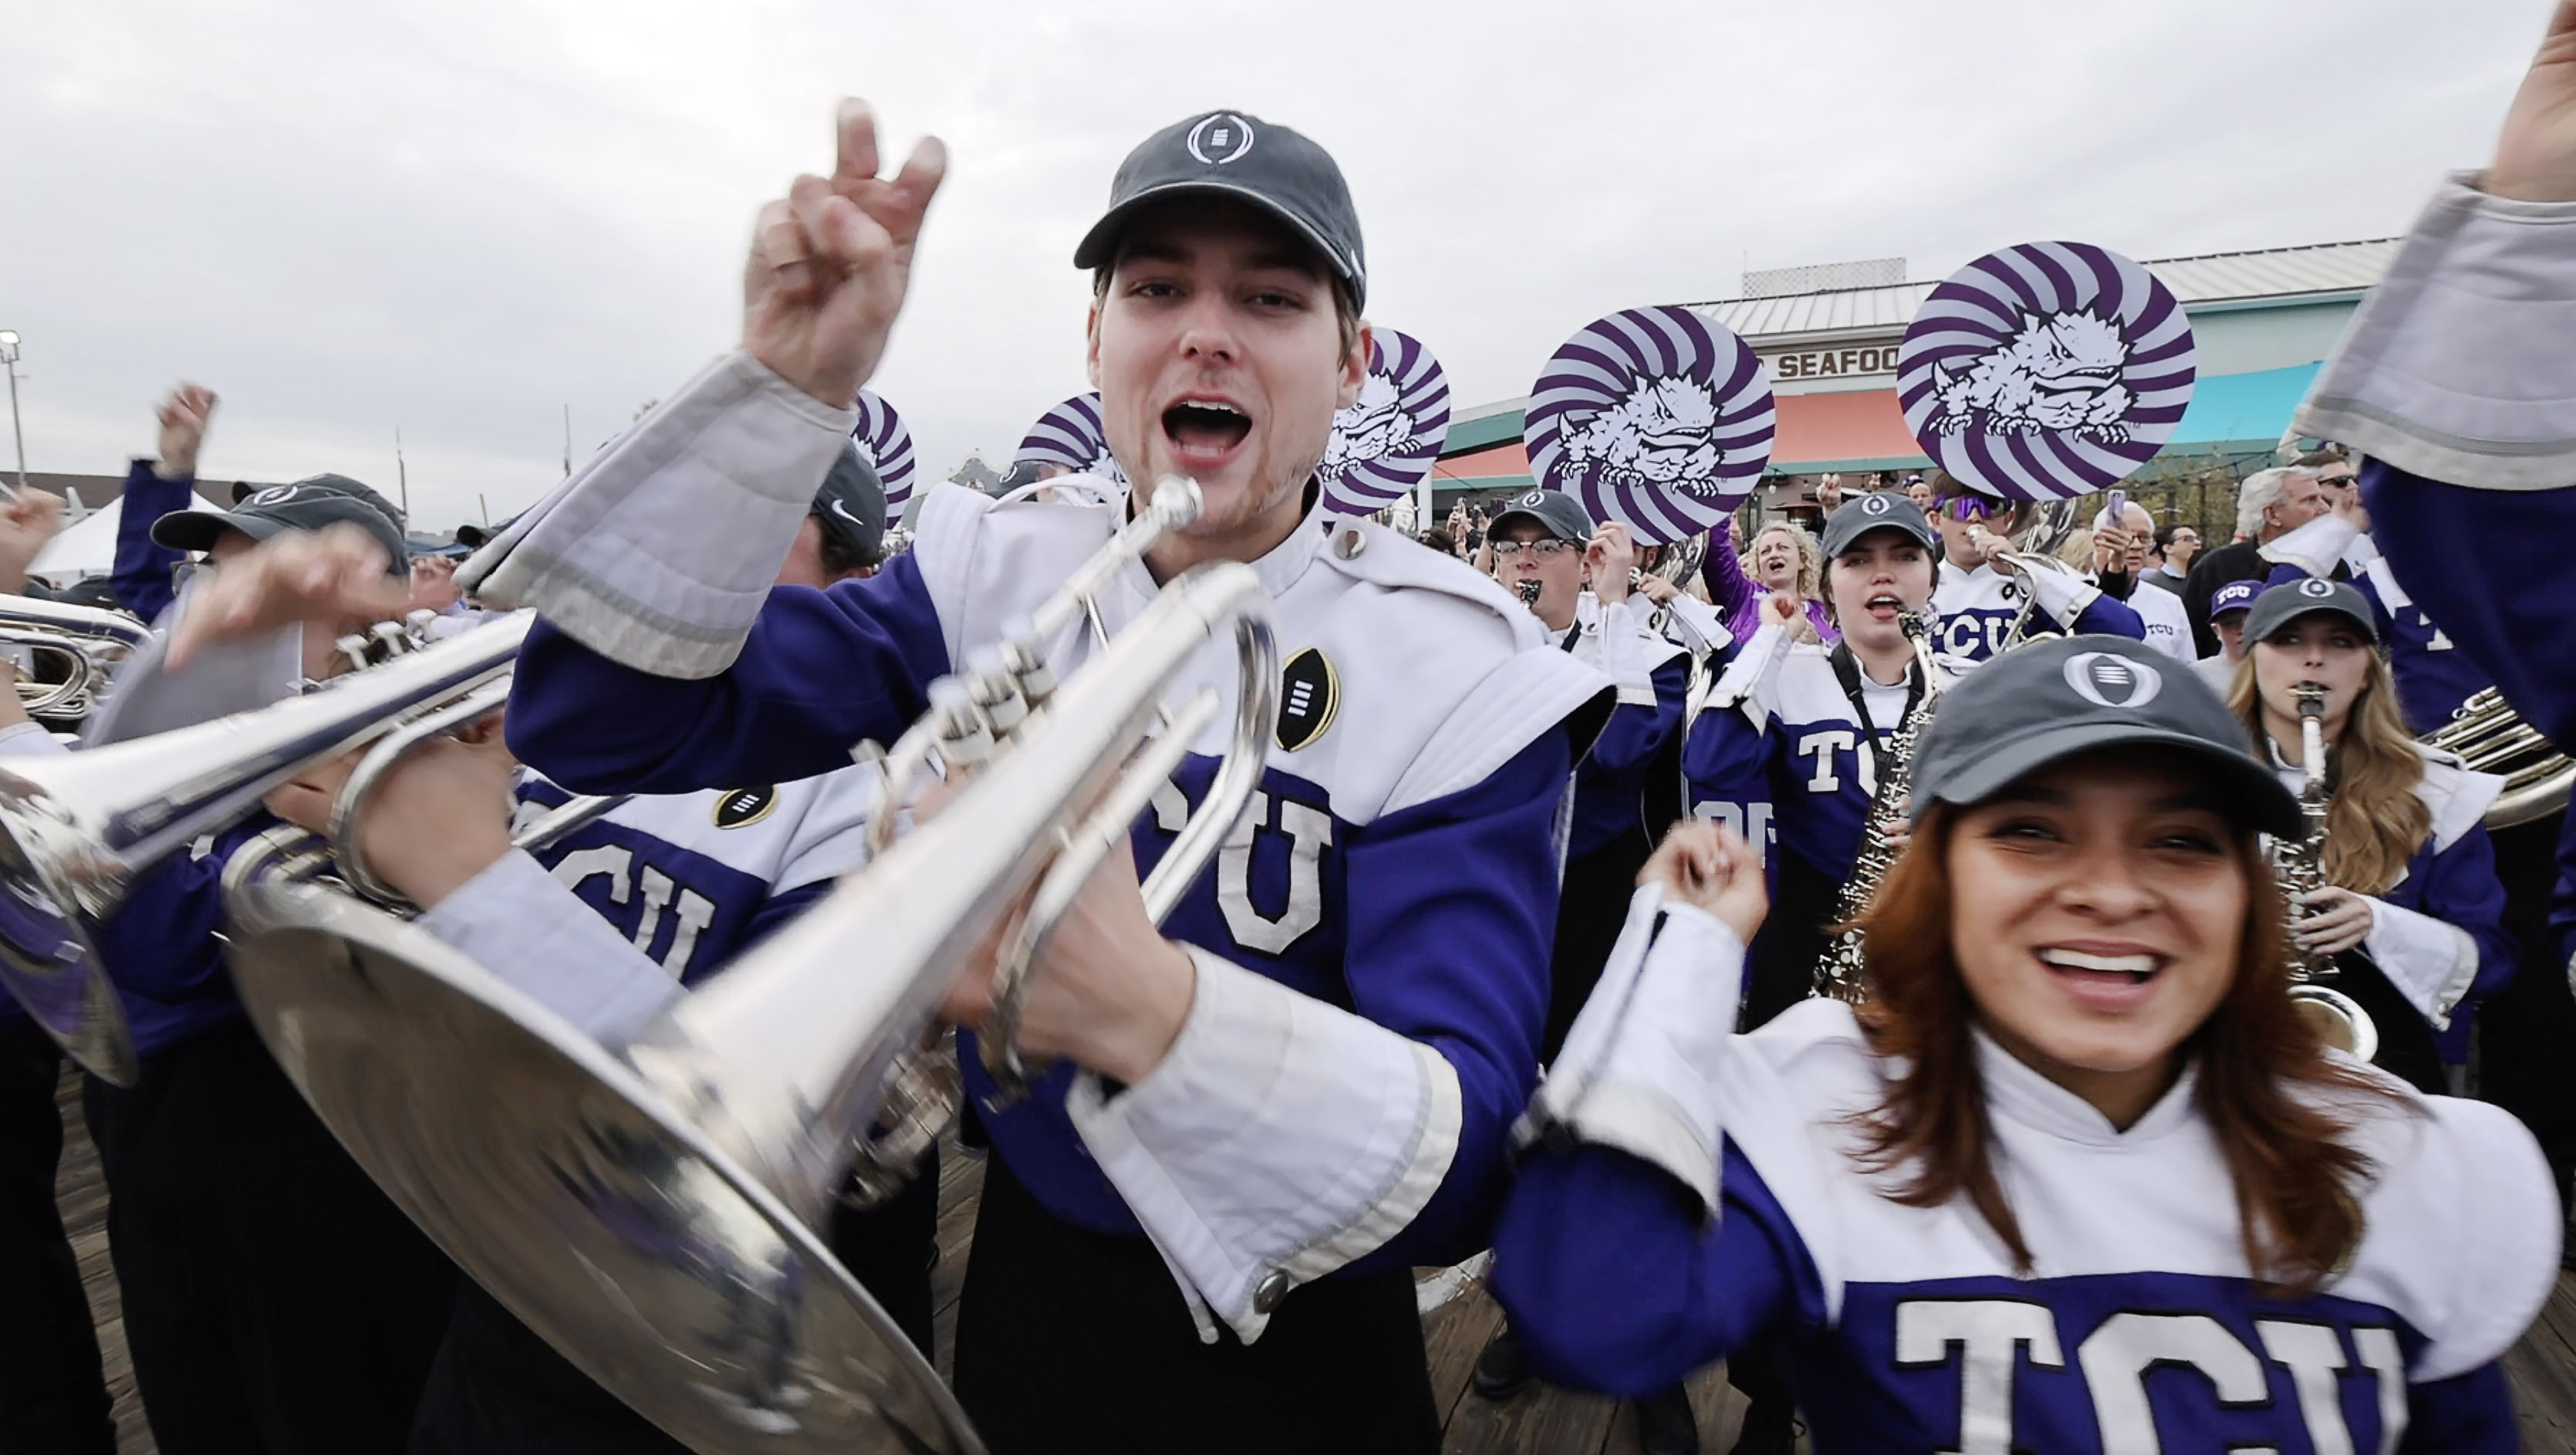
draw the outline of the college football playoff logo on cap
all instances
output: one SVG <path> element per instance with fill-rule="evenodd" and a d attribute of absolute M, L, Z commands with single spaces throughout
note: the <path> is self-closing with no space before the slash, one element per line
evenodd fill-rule
<path fill-rule="evenodd" d="M 1280 748 L 1293 754 L 1314 742 L 1329 728 L 1337 713 L 1339 692 L 1337 671 L 1319 649 L 1310 646 L 1294 654 L 1284 666 L 1276 733 Z"/>
<path fill-rule="evenodd" d="M 1891 500 L 1883 494 L 1870 494 L 1862 497 L 1858 503 L 1864 515 L 1874 517 L 1885 516 L 1893 508 Z"/>
<path fill-rule="evenodd" d="M 1221 166 L 1240 159 L 1252 149 L 1255 138 L 1254 129 L 1241 115 L 1234 113 L 1216 113 L 1202 119 L 1188 133 L 1186 145 L 1193 158 L 1205 164 Z"/>
<path fill-rule="evenodd" d="M 2102 707 L 2124 710 L 2142 708 L 2155 699 L 2162 689 L 2162 677 L 2152 666 L 2117 654 L 2096 651 L 2075 654 L 2064 663 L 2063 675 L 2070 688 L 2086 700 Z"/>
<path fill-rule="evenodd" d="M 713 814 L 713 822 L 718 829 L 732 829 L 745 827 L 761 822 L 774 810 L 778 799 L 776 786 L 759 786 L 726 791 L 718 798 Z"/>
<path fill-rule="evenodd" d="M 298 497 L 302 487 L 298 485 L 282 485 L 259 490 L 242 503 L 246 507 L 265 507 L 288 502 Z"/>
<path fill-rule="evenodd" d="M 2328 580 L 2312 577 L 2300 582 L 2297 588 L 2299 595 L 2314 599 L 2330 598 L 2334 593 L 2334 587 Z"/>

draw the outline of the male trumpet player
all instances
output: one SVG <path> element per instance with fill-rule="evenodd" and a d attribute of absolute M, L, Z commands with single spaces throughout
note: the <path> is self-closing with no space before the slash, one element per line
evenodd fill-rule
<path fill-rule="evenodd" d="M 985 1119 L 993 1146 L 958 1326 L 958 1393 L 995 1450 L 1432 1449 L 1439 1438 L 1408 1269 L 1477 1250 L 1502 1181 L 1505 1132 L 1533 1083 L 1557 893 L 1557 817 L 1602 679 L 1543 643 L 1536 623 L 1488 581 L 1370 523 L 1327 523 L 1313 477 L 1336 410 L 1357 397 L 1369 348 L 1360 226 L 1337 166 L 1306 137 L 1254 117 L 1220 111 L 1169 126 L 1131 153 L 1074 261 L 1094 274 L 1086 346 L 1112 449 L 1130 479 L 1194 478 L 1206 509 L 1101 594 L 1113 633 L 1170 577 L 1206 560 L 1251 563 L 1273 596 L 1290 681 L 1259 797 L 1218 864 L 1158 930 L 1143 912 L 1134 872 L 1168 848 L 1174 803 L 1202 793 L 1215 763 L 1197 751 L 1135 829 L 1136 864 L 1114 855 L 1043 952 L 1020 1031 L 1023 1049 L 1058 1062 L 1027 1101 Z M 747 273 L 744 347 L 678 391 L 468 569 L 484 597 L 547 612 L 522 656 L 509 730 L 520 755 L 571 788 L 667 791 L 828 771 L 860 740 L 891 741 L 924 708 L 926 684 L 1048 594 L 1126 518 L 1125 499 L 1009 506 L 948 489 L 927 500 L 913 549 L 873 579 L 811 593 L 770 590 L 818 473 L 855 422 L 851 404 L 884 350 L 945 153 L 927 141 L 892 180 L 880 179 L 873 116 L 855 103 L 841 113 L 839 168 L 764 209 Z M 969 968 L 947 1008 L 970 1027 L 984 1012 L 984 967 Z M 1191 680 L 1231 681 L 1230 646 L 1191 665 Z M 1075 672 L 1088 649 L 1076 641 L 1056 661 Z M 970 1048 L 969 1086 L 991 1090 Z"/>

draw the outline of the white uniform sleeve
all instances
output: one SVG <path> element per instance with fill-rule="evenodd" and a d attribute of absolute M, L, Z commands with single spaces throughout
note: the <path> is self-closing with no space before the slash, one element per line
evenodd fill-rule
<path fill-rule="evenodd" d="M 741 352 L 711 364 L 464 565 L 457 580 L 489 605 L 538 606 L 550 622 L 591 650 L 638 671 L 687 680 L 717 675 L 733 663 L 818 490 L 857 422 L 857 413 L 821 404 Z"/>
<path fill-rule="evenodd" d="M 1660 656 L 1670 655 L 1669 645 L 1652 638 L 1628 600 L 1598 605 L 1599 659 L 1594 665 L 1612 680 L 1618 705 L 1654 707 L 1655 699 L 1652 671 Z M 1650 644 L 1663 649 L 1650 658 Z"/>
<path fill-rule="evenodd" d="M 621 1043 L 686 993 L 670 974 L 553 878 L 533 857 L 515 849 L 412 922 L 606 1044 Z"/>
<path fill-rule="evenodd" d="M 1599 981 L 1570 1030 L 1564 1048 L 1542 1083 L 1520 1133 L 1524 1140 L 1559 1132 L 1621 1150 L 1661 1167 L 1696 1192 L 1712 1211 L 1718 1194 L 1719 1070 L 1731 1038 L 1745 946 L 1728 925 L 1691 905 L 1665 901 L 1658 885 L 1637 890 L 1628 917 Z"/>
<path fill-rule="evenodd" d="M 0 731 L 0 757 L 42 757 L 68 752 L 69 748 L 40 723 L 31 721 L 12 725 Z"/>
<path fill-rule="evenodd" d="M 1734 637 L 1720 619 L 1716 607 L 1684 592 L 1677 593 L 1663 605 L 1676 629 L 1683 637 L 1686 648 L 1696 655 L 1722 650 L 1733 643 Z"/>
<path fill-rule="evenodd" d="M 869 815 L 876 794 L 874 775 L 854 767 L 828 774 L 815 785 L 814 792 L 772 878 L 773 894 L 848 873 L 866 863 Z"/>
<path fill-rule="evenodd" d="M 2576 355 L 2563 342 L 2576 332 L 2576 203 L 2517 202 L 2476 191 L 2474 174 L 2459 174 L 2442 186 L 2410 231 L 2385 278 L 2371 292 L 2292 423 L 2294 433 L 2338 440 L 2417 476 L 2475 488 L 2526 490 L 2558 488 L 2576 476 Z"/>
<path fill-rule="evenodd" d="M 2465 931 L 2443 920 L 2373 898 L 2369 900 L 2372 922 L 2363 947 L 2393 986 L 2437 1029 L 2448 1028 L 2450 1014 L 2473 983 L 2481 964 L 2476 940 Z"/>
<path fill-rule="evenodd" d="M 1196 946 L 1184 946 L 1198 967 L 1195 997 L 1183 1029 L 1155 1071 L 1113 1099 L 1088 1072 L 1077 1077 L 1065 1102 L 1075 1130 L 1181 1280 L 1248 1343 L 1259 1336 L 1270 1314 L 1261 1290 L 1274 1273 L 1299 1286 L 1373 1250 L 1404 1229 L 1443 1183 L 1460 1134 L 1461 1097 L 1455 1068 L 1429 1047 L 1254 973 Z"/>
<path fill-rule="evenodd" d="M 2343 518 L 2329 513 L 2285 533 L 2260 549 L 2261 558 L 2275 564 L 2291 564 L 2310 577 L 2328 578 L 2362 534 L 2355 525 Z"/>
<path fill-rule="evenodd" d="M 1710 691 L 1705 707 L 1740 709 L 1755 728 L 1763 728 L 1775 713 L 1777 676 L 1782 662 L 1786 660 L 1795 641 L 1780 624 L 1765 620 Z"/>
<path fill-rule="evenodd" d="M 2058 622 L 2070 628 L 2102 593 L 2098 585 L 2079 574 L 2039 570 L 2028 573 L 2030 588 L 2040 608 Z"/>
<path fill-rule="evenodd" d="M 2560 1204 L 2548 1165 L 2532 1135 L 2508 1113 L 2491 1105 L 2436 1095 L 2423 1099 L 2433 1122 L 2428 1155 L 2403 1170 L 2431 1205 L 2425 1226 L 2391 1229 L 2400 1235 L 2423 1237 L 2446 1252 L 2451 1266 L 2442 1282 L 2448 1305 L 2427 1312 L 2426 1340 L 2409 1375 L 2420 1383 L 2455 1377 L 2502 1357 L 2531 1325 L 2556 1284 L 2562 1231 Z"/>

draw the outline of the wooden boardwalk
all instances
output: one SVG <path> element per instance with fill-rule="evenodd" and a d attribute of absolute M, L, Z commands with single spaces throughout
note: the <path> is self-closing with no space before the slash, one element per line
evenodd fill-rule
<path fill-rule="evenodd" d="M 1544 1386 L 1499 1405 L 1476 1396 L 1467 1388 L 1471 1364 L 1499 1323 L 1500 1312 L 1479 1286 L 1471 1285 L 1425 1315 L 1425 1334 L 1436 1394 L 1444 1413 L 1447 1455 L 1627 1455 L 1637 1449 L 1632 1414 L 1621 1402 Z M 67 1073 L 60 1097 L 68 1130 L 57 1189 L 98 1323 L 120 1435 L 120 1455 L 155 1455 L 136 1397 L 103 1224 L 106 1199 L 96 1157 L 78 1116 L 76 1081 Z M 2543 1317 L 2507 1358 L 2526 1450 L 2534 1455 L 2576 1455 L 2576 1274 L 2563 1274 Z M 942 1158 L 940 1261 L 934 1276 L 939 1369 L 951 1373 L 954 1321 L 983 1163 L 951 1143 Z M 1720 1366 L 1690 1381 L 1705 1451 L 1723 1455 L 1735 1437 L 1742 1403 L 1726 1383 Z"/>

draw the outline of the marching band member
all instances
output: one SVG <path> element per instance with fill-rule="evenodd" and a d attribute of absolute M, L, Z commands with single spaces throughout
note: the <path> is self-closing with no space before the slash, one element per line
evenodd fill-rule
<path fill-rule="evenodd" d="M 2442 1089 L 2445 1067 L 2455 1083 L 2464 1072 L 2475 1003 L 2501 990 L 2515 968 L 2514 949 L 2502 922 L 2505 899 L 2483 817 L 2503 788 L 2502 778 L 2468 770 L 2419 746 L 2400 719 L 2389 665 L 2379 656 L 2369 603 L 2349 584 L 2306 578 L 2264 591 L 2246 619 L 2247 661 L 2239 667 L 2228 698 L 2258 750 L 2268 752 L 2291 787 L 2303 777 L 2301 723 L 2294 688 L 2310 682 L 2325 689 L 2324 733 L 2332 793 L 2322 863 L 2329 885 L 2309 893 L 2297 934 L 2300 947 L 2345 960 L 2338 986 L 2372 1009 L 2384 1032 L 2380 1065 L 2425 1090 Z M 2436 1032 L 2437 1065 L 2403 1055 L 2416 1038 L 2390 1034 L 2390 1006 L 2374 989 L 2382 981 L 2403 999 L 2395 1009 L 2418 1016 Z"/>
<path fill-rule="evenodd" d="M 1732 824 L 1770 860 L 1782 908 L 1759 949 L 1746 992 L 1745 1023 L 1756 1027 L 1808 995 L 1838 891 L 1860 851 L 1882 745 L 1926 691 L 1898 614 L 1923 611 L 1933 592 L 1933 528 L 1908 497 L 1886 492 L 1854 497 L 1826 521 L 1824 588 L 1841 635 L 1832 648 L 1796 640 L 1800 609 L 1785 595 L 1764 602 L 1763 621 L 1689 728 L 1683 759 L 1692 814 Z M 1766 847 L 1775 836 L 1785 853 L 1770 856 Z"/>
<path fill-rule="evenodd" d="M 1967 663 L 1982 662 L 2002 652 L 2015 621 L 2024 616 L 2021 573 L 1997 570 L 1992 558 L 2011 549 L 2011 537 L 2026 524 L 2029 507 L 1978 493 L 1943 470 L 1930 474 L 1936 503 L 1932 516 L 1943 549 L 1933 603 L 1941 619 L 1937 650 Z M 2143 637 L 2145 628 L 2136 611 L 2073 572 L 2029 572 L 2029 587 L 2040 595 L 2029 615 L 2029 629 Z"/>
<path fill-rule="evenodd" d="M 1680 809 L 1678 749 L 1691 660 L 1681 647 L 1650 629 L 1630 601 L 1629 576 L 1638 552 L 1627 526 L 1613 520 L 1596 527 L 1581 501 L 1561 491 L 1532 489 L 1492 518 L 1486 540 L 1499 584 L 1528 602 L 1556 647 L 1604 673 L 1617 686 L 1617 706 L 1576 771 L 1568 852 L 1551 961 L 1548 1017 L 1538 1051 L 1541 1064 L 1552 1061 L 1620 933 L 1624 893 Z M 1639 1421 L 1648 1455 L 1662 1455 L 1668 1443 L 1696 1442 L 1687 1392 L 1676 1384 L 1640 1403 Z M 1509 1326 L 1497 1331 L 1473 1369 L 1472 1386 L 1487 1398 L 1510 1398 L 1529 1382 Z"/>
<path fill-rule="evenodd" d="M 994 1449 L 1425 1449 L 1439 1442 L 1409 1268 L 1477 1251 L 1502 1188 L 1505 1132 L 1533 1084 L 1558 890 L 1555 824 L 1603 679 L 1562 652 L 1494 584 L 1369 523 L 1325 524 L 1312 476 L 1337 408 L 1357 396 L 1368 353 L 1359 226 L 1337 166 L 1286 127 L 1223 111 L 1168 127 L 1130 155 L 1076 264 L 1096 270 L 1088 349 L 1112 446 L 1130 478 L 1194 477 L 1207 503 L 1198 523 L 1168 536 L 1099 603 L 1112 632 L 1144 605 L 1156 583 L 1201 560 L 1248 561 L 1269 585 L 1293 684 L 1260 799 L 1239 843 L 1156 932 L 1123 857 L 1097 878 L 1033 971 L 1022 1044 L 1061 1061 L 1029 1099 L 984 1119 L 992 1145 L 958 1329 L 958 1394 Z M 873 117 L 855 104 L 842 112 L 840 169 L 765 210 L 746 279 L 746 345 L 666 400 L 464 573 L 487 601 L 538 604 L 547 614 L 520 658 L 508 731 L 521 756 L 570 788 L 675 791 L 828 771 L 863 739 L 891 740 L 923 709 L 927 682 L 1049 593 L 1125 519 L 1123 497 L 1011 506 L 959 489 L 932 493 L 912 549 L 875 577 L 818 593 L 771 587 L 821 469 L 852 428 L 854 396 L 882 353 L 944 153 L 927 142 L 894 180 L 878 180 Z M 1138 821 L 1136 859 L 1148 865 L 1171 841 L 1162 809 Z M 982 1014 L 982 983 L 971 973 L 947 1009 L 969 1024 Z M 1200 790 L 1214 763 L 1188 763 L 1175 798 Z M 1208 680 L 1231 682 L 1230 648 L 1205 658 Z M 993 1089 L 962 1031 L 970 1088 Z"/>
<path fill-rule="evenodd" d="M 137 1387 L 158 1448 L 172 1452 L 400 1452 L 447 1321 L 454 1269 L 343 1151 L 259 1042 L 233 992 L 223 959 L 220 873 L 231 852 L 275 820 L 257 817 L 137 877 L 122 905 L 94 937 L 99 958 L 117 987 L 142 1065 L 137 1084 L 123 1089 L 89 1078 L 83 1106 L 110 1195 L 107 1226 Z M 230 512 L 182 511 L 146 523 L 167 550 L 206 549 L 217 581 L 263 541 L 337 528 L 360 545 L 342 584 L 354 594 L 405 597 L 403 539 L 392 521 L 356 495 L 302 484 L 259 492 Z M 249 654 L 280 681 L 332 675 L 335 638 L 373 619 L 359 616 L 315 623 L 275 652 Z M 0 747 L 30 753 L 65 750 L 48 736 L 22 733 Z M 0 726 L 25 720 L 13 694 L 0 694 Z"/>
<path fill-rule="evenodd" d="M 1863 1007 L 1816 999 L 1752 1035 L 1728 1035 L 1739 963 L 1766 907 L 1756 859 L 1729 830 L 1690 825 L 1649 866 L 1616 957 L 1527 1119 L 1529 1155 L 1498 1229 L 1494 1285 L 1543 1371 L 1614 1393 L 1646 1389 L 1765 1334 L 1786 1354 L 1819 1451 L 2220 1449 L 2513 1451 L 2519 1444 L 2500 1358 L 2540 1309 L 2556 1277 L 2557 1210 L 2544 1163 L 2521 1126 L 2494 1107 L 2425 1096 L 2323 1049 L 2290 1000 L 2277 900 L 2257 836 L 2299 832 L 2298 806 L 2214 695 L 2163 655 L 2127 639 L 2091 636 L 2039 643 L 1970 674 L 1942 704 L 1914 761 L 1911 838 L 1865 921 L 1875 997 Z"/>
<path fill-rule="evenodd" d="M 511 830 L 568 800 L 562 788 L 511 763 L 496 734 L 490 742 L 436 742 L 389 774 L 369 810 L 361 851 L 391 885 L 426 910 L 416 923 L 542 999 L 602 1041 L 615 1042 L 665 1008 L 677 988 L 700 984 L 821 898 L 839 876 L 862 863 L 872 787 L 856 767 L 799 780 L 636 797 L 532 854 L 511 848 Z M 422 1395 L 409 1449 L 416 1455 L 438 1452 L 635 1455 L 683 1448 L 591 1381 L 485 1291 L 469 1282 L 461 1287 L 442 1349 Z M 936 1238 L 936 1152 L 898 1196 L 870 1211 L 835 1203 L 826 1242 L 926 1355 L 933 1339 L 930 1261 Z M 883 547 L 884 490 L 863 456 L 846 446 L 834 460 L 781 574 L 780 589 L 806 591 L 873 573 Z M 372 603 L 305 589 L 313 563 L 331 559 L 337 542 L 301 535 L 275 540 L 234 561 L 189 611 L 249 607 L 247 630 L 403 607 L 390 591 Z M 354 758 L 313 766 L 269 799 L 277 816 L 321 833 Z"/>
<path fill-rule="evenodd" d="M 2262 548 L 2263 560 L 2273 563 L 2264 585 L 2271 586 L 2308 579 L 2329 579 L 2358 560 L 2360 568 L 2351 571 L 2351 584 L 2368 603 L 2378 639 L 2384 644 L 2407 729 L 2419 736 L 2443 726 L 2472 697 L 2493 684 L 2407 593 L 2388 558 L 2376 549 L 2366 504 L 2357 491 L 2332 492 L 2333 507 L 2327 514 L 2283 534 Z"/>
<path fill-rule="evenodd" d="M 97 1338 L 76 1257 L 61 1219 L 56 1188 L 64 1133 L 56 1096 L 64 1057 L 58 1045 L 4 992 L 0 992 L 0 1311 L 0 1449 L 32 1455 L 115 1455 L 116 1436 Z M 0 594 L 20 594 L 28 567 L 56 533 L 63 505 L 57 496 L 30 489 L 0 508 Z M 51 749 L 46 727 L 21 715 L 18 724 L 0 728 L 0 755 Z M 0 658 L 0 698 L 18 702 L 16 667 Z M 24 738 L 47 738 L 46 749 L 17 743 Z"/>

